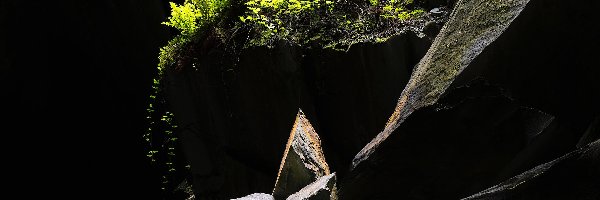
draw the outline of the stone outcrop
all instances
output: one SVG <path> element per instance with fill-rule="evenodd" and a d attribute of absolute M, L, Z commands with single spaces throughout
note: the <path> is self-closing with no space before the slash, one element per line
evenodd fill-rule
<path fill-rule="evenodd" d="M 354 168 L 368 157 L 414 110 L 435 103 L 455 79 L 483 49 L 499 37 L 502 33 L 520 13 L 530 0 L 460 0 L 457 4 L 449 19 L 435 39 L 427 53 L 415 68 L 399 99 L 393 114 L 389 119 L 383 131 L 380 133 L 357 154 L 352 162 L 352 168 Z"/>

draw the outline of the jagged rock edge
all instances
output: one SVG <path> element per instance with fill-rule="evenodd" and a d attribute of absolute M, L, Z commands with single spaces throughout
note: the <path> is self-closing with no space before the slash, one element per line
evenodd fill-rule
<path fill-rule="evenodd" d="M 454 18 L 459 9 L 461 4 L 465 0 L 459 0 L 451 14 L 449 20 L 445 23 L 428 52 L 415 69 L 408 84 L 403 91 L 401 96 L 398 101 L 397 107 L 401 105 L 411 108 L 410 110 L 397 114 L 398 109 L 395 109 L 395 111 L 390 118 L 383 131 L 378 134 L 372 141 L 365 145 L 363 149 L 356 155 L 352 162 L 350 169 L 352 171 L 363 161 L 367 159 L 386 138 L 403 122 L 405 118 L 409 116 L 413 111 L 421 107 L 435 103 L 437 99 L 430 103 L 426 102 L 421 102 L 424 105 L 418 105 L 414 106 L 415 104 L 420 102 L 412 102 L 415 100 L 409 98 L 405 93 L 407 88 L 412 84 L 414 84 L 413 76 L 418 71 L 418 67 L 420 66 L 424 59 L 428 58 L 429 51 L 435 47 L 440 43 L 440 34 L 446 30 L 449 22 Z M 519 16 L 521 12 L 526 6 L 529 0 L 524 0 L 525 3 L 521 4 L 521 7 L 517 6 L 518 11 L 515 13 L 504 27 L 500 27 L 501 31 L 494 32 L 489 30 L 481 34 L 489 37 L 478 37 L 474 43 L 470 44 L 471 48 L 467 50 L 460 62 L 463 66 L 461 70 L 459 70 L 458 74 L 468 66 L 470 62 L 490 44 L 498 38 L 510 25 L 515 18 Z M 474 50 L 473 47 L 479 47 Z M 444 92 L 447 88 L 447 86 L 443 90 Z M 455 77 L 449 82 L 451 83 Z M 464 59 L 465 57 L 470 59 Z"/>
<path fill-rule="evenodd" d="M 580 149 L 575 150 L 564 155 L 551 161 L 537 166 L 527 171 L 520 174 L 489 188 L 471 196 L 461 199 L 464 200 L 470 200 L 477 199 L 486 198 L 486 196 L 497 192 L 515 189 L 515 188 L 524 183 L 538 176 L 543 174 L 553 167 L 556 164 L 578 153 L 582 154 L 590 150 L 591 146 L 600 144 L 600 139 L 588 144 L 584 147 Z"/>

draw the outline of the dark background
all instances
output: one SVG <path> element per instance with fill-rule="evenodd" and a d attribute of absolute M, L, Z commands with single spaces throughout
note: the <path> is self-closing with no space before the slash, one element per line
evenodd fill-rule
<path fill-rule="evenodd" d="M 109 197 L 116 198 L 155 199 L 160 193 L 160 179 L 145 156 L 146 152 L 142 135 L 146 127 L 145 112 L 158 60 L 159 49 L 176 32 L 159 23 L 166 20 L 169 10 L 168 1 L 148 0 L 81 1 L 9 1 L 1 0 L 0 8 L 0 102 L 2 118 L 0 131 L 5 155 L 2 162 L 11 178 L 10 185 L 18 195 L 47 197 L 57 195 L 64 197 L 91 198 Z"/>

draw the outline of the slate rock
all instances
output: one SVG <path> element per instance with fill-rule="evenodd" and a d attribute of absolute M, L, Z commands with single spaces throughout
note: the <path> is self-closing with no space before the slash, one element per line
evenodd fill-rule
<path fill-rule="evenodd" d="M 273 196 L 277 199 L 282 199 L 310 184 L 319 178 L 330 174 L 330 171 L 321 148 L 321 142 L 319 137 L 314 129 L 302 111 L 300 110 L 298 113 L 287 143 L 283 158 L 281 162 L 277 178 L 273 192 Z"/>

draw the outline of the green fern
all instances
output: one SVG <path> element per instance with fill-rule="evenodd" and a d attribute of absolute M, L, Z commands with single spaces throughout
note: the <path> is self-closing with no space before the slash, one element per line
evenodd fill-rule
<path fill-rule="evenodd" d="M 193 39 L 199 31 L 206 29 L 210 25 L 215 23 L 218 18 L 229 4 L 229 0 L 186 0 L 183 5 L 178 5 L 170 1 L 171 11 L 171 15 L 166 22 L 161 23 L 168 26 L 173 27 L 180 31 L 181 34 L 170 41 L 167 46 L 161 48 L 161 51 L 159 57 L 159 75 L 162 75 L 165 66 L 173 64 L 176 57 L 181 53 L 181 49 L 189 43 L 193 41 Z"/>

